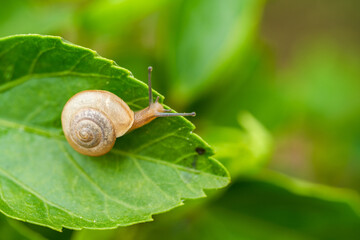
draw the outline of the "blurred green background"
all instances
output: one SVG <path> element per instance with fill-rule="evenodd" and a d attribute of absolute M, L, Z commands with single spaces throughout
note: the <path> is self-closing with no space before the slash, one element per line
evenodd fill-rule
<path fill-rule="evenodd" d="M 197 111 L 197 118 L 191 119 L 197 127 L 196 132 L 215 148 L 217 158 L 228 168 L 232 178 L 232 184 L 225 189 L 207 193 L 209 197 L 205 199 L 186 201 L 185 206 L 154 217 L 154 222 L 106 231 L 65 231 L 60 233 L 0 216 L 0 239 L 196 239 L 360 239 L 360 111 L 360 0 L 314 0 L 293 1 L 283 0 L 158 0 L 154 1 L 136 0 L 0 0 L 0 37 L 23 33 L 59 35 L 69 41 L 95 50 L 102 56 L 116 61 L 119 65 L 132 71 L 136 78 L 146 82 L 147 66 L 153 65 L 153 87 L 166 96 L 165 103 L 178 111 Z"/>

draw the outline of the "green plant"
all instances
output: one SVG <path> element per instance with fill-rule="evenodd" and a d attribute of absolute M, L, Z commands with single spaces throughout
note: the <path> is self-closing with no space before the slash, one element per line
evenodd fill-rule
<path fill-rule="evenodd" d="M 341 1 L 331 0 L 310 1 L 216 0 L 84 0 L 66 1 L 13 0 L 1 2 L 0 13 L 0 212 L 0 239 L 67 239 L 76 240 L 155 239 L 356 239 L 360 235 L 359 158 L 360 120 L 358 32 L 358 0 Z M 187 120 L 183 118 L 159 119 L 118 139 L 113 151 L 99 158 L 93 158 L 78 154 L 66 143 L 61 127 L 60 114 L 65 103 L 73 94 L 86 89 L 103 89 L 118 95 L 135 111 L 148 105 L 147 71 L 149 65 L 154 67 L 153 80 L 154 95 L 178 112 L 196 111 L 198 117 Z"/>
<path fill-rule="evenodd" d="M 160 119 L 119 139 L 110 153 L 98 158 L 92 158 L 75 152 L 66 141 L 61 129 L 60 118 L 62 109 L 68 99 L 79 91 L 89 89 L 100 89 L 107 90 L 119 95 L 133 108 L 139 110 L 148 104 L 147 87 L 133 77 L 130 72 L 99 56 L 93 51 L 67 43 L 57 37 L 34 35 L 20 35 L 0 40 L 1 65 L 1 118 L 0 123 L 2 130 L 1 139 L 2 211 L 8 216 L 59 230 L 63 227 L 74 229 L 91 228 L 112 228 L 151 220 L 151 215 L 182 205 L 182 199 L 204 197 L 203 188 L 220 188 L 229 183 L 229 175 L 219 162 L 212 158 L 212 149 L 192 131 L 195 127 L 183 118 Z"/>

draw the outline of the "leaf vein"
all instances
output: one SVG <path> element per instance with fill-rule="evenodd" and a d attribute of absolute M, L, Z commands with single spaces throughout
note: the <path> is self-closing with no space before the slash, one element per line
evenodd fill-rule
<path fill-rule="evenodd" d="M 60 148 L 64 154 L 66 158 L 73 166 L 79 173 L 81 173 L 85 180 L 96 189 L 105 197 L 106 197 L 114 202 L 115 202 L 127 208 L 132 209 L 138 210 L 141 208 L 138 208 L 138 207 L 120 200 L 115 198 L 111 196 L 102 189 L 86 172 L 76 161 L 72 156 L 66 149 L 58 140 L 57 142 Z"/>
<path fill-rule="evenodd" d="M 144 144 L 133 150 L 134 153 L 136 153 L 142 150 L 143 149 L 148 147 L 160 141 L 170 137 L 173 136 L 175 136 L 178 131 L 181 131 L 182 128 L 179 128 L 174 131 L 162 136 L 151 141 L 149 141 L 145 144 Z"/>
<path fill-rule="evenodd" d="M 49 102 L 44 102 L 46 103 L 40 104 L 34 109 L 34 110 L 30 112 L 25 116 L 24 117 L 24 122 L 30 122 L 32 120 L 48 106 L 49 106 Z"/>
<path fill-rule="evenodd" d="M 171 163 L 175 164 L 180 162 L 184 159 L 189 157 L 198 155 L 198 153 L 194 152 L 196 153 L 192 153 L 186 154 L 178 158 L 174 161 Z"/>
<path fill-rule="evenodd" d="M 72 72 L 67 70 L 67 71 L 54 72 L 50 73 L 40 73 L 23 76 L 6 83 L 0 85 L 0 93 L 6 91 L 10 89 L 18 86 L 32 79 L 33 78 L 47 78 L 65 76 L 89 77 L 97 78 L 114 79 L 121 79 L 121 77 L 103 75 L 101 74 L 90 73 Z"/>
<path fill-rule="evenodd" d="M 92 55 L 91 51 L 90 53 L 87 53 L 81 56 L 75 64 L 67 71 L 72 72 L 73 72 L 73 71 L 82 61 L 82 60 L 88 56 Z"/>
<path fill-rule="evenodd" d="M 184 180 L 182 175 L 181 174 L 178 169 L 175 169 L 175 171 L 179 177 L 180 179 L 185 185 L 188 189 L 188 190 L 197 195 L 197 192 L 193 189 L 189 183 Z"/>
<path fill-rule="evenodd" d="M 21 41 L 19 42 L 18 42 L 12 45 L 12 46 L 5 50 L 0 53 L 0 57 L 6 53 L 10 51 L 19 45 L 20 45 L 26 41 Z"/>
<path fill-rule="evenodd" d="M 30 193 L 36 197 L 43 202 L 47 203 L 47 204 L 56 208 L 70 215 L 71 216 L 73 216 L 84 219 L 85 221 L 92 222 L 91 220 L 83 218 L 67 209 L 45 198 L 41 195 L 29 187 L 24 184 L 1 168 L 0 169 L 0 174 L 1 174 L 9 180 Z"/>
<path fill-rule="evenodd" d="M 54 223 L 50 216 L 51 216 L 50 213 L 48 206 L 44 201 L 43 204 L 46 210 L 47 218 L 50 223 L 54 225 L 57 225 L 55 224 Z"/>
<path fill-rule="evenodd" d="M 3 189 L 1 187 L 0 190 L 0 197 L 7 206 L 16 213 L 19 214 L 18 210 L 14 208 L 10 205 L 8 200 L 4 197 L 3 193 Z M 1 209 L 0 209 L 1 212 L 3 210 Z"/>
<path fill-rule="evenodd" d="M 0 118 L 0 126 L 2 126 L 6 128 L 10 128 L 15 129 L 22 131 L 26 131 L 30 133 L 34 133 L 43 136 L 50 137 L 54 138 L 59 139 L 59 138 L 65 140 L 63 136 L 61 134 L 61 130 L 55 131 L 53 131 L 47 130 L 43 128 L 35 127 L 19 123 L 12 121 L 10 121 Z"/>
<path fill-rule="evenodd" d="M 39 58 L 45 53 L 54 49 L 55 49 L 55 43 L 54 46 L 50 48 L 45 49 L 38 52 L 37 56 L 35 57 L 31 63 L 29 68 L 28 75 L 31 75 L 33 72 L 37 63 Z"/>
<path fill-rule="evenodd" d="M 171 201 L 178 202 L 175 198 L 171 197 L 168 193 L 161 188 L 158 183 L 154 182 L 146 173 L 143 168 L 135 158 L 130 157 L 140 172 L 142 176 L 146 179 L 157 188 L 158 188 L 163 195 L 167 198 L 171 200 Z"/>
<path fill-rule="evenodd" d="M 111 152 L 112 152 L 119 155 L 136 158 L 139 159 L 151 162 L 168 166 L 172 168 L 176 168 L 182 171 L 184 171 L 200 175 L 206 175 L 223 180 L 223 179 L 227 179 L 226 177 L 220 176 L 205 172 L 200 171 L 196 169 L 186 167 L 181 165 L 177 165 L 170 162 L 164 161 L 154 158 L 131 153 L 117 149 L 112 149 Z"/>

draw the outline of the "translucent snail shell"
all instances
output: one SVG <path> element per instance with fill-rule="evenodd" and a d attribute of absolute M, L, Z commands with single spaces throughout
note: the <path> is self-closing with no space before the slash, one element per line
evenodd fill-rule
<path fill-rule="evenodd" d="M 111 150 L 117 137 L 124 135 L 132 126 L 134 121 L 134 113 L 123 100 L 114 94 L 106 91 L 96 90 L 89 90 L 75 94 L 66 104 L 62 113 L 62 123 L 65 136 L 70 145 L 77 151 L 83 154 L 91 156 L 97 156 L 102 155 Z"/>

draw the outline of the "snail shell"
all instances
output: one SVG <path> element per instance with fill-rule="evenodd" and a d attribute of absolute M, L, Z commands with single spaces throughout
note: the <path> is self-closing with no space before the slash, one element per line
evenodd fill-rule
<path fill-rule="evenodd" d="M 148 67 L 148 74 L 149 98 L 149 106 L 134 113 L 124 101 L 114 94 L 107 91 L 99 90 L 88 90 L 79 93 L 70 98 L 64 107 L 61 118 L 64 135 L 71 146 L 80 153 L 90 156 L 100 156 L 105 154 L 111 150 L 115 143 L 117 137 L 121 136 L 128 132 L 141 127 L 158 117 L 185 116 L 195 116 L 195 112 L 189 113 L 170 113 L 168 109 L 164 109 L 163 105 L 159 102 L 159 95 L 154 102 L 151 87 L 151 75 L 152 67 Z"/>
<path fill-rule="evenodd" d="M 65 136 L 70 145 L 77 151 L 83 154 L 91 156 L 100 156 L 110 151 L 115 143 L 117 137 L 124 135 L 132 126 L 134 121 L 134 113 L 123 100 L 114 94 L 106 91 L 98 90 L 88 90 L 76 94 L 67 102 L 63 110 L 61 118 L 63 128 Z"/>

